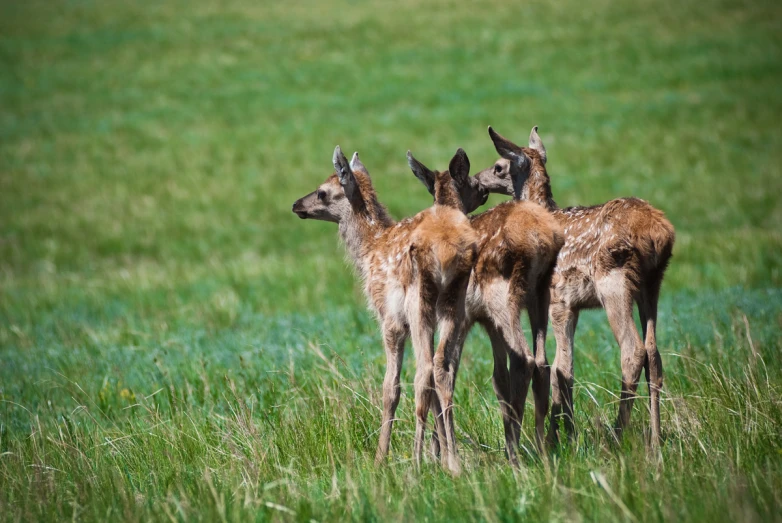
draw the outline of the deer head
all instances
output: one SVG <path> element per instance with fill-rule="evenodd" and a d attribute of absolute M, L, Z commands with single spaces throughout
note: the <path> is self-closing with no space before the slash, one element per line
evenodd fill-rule
<path fill-rule="evenodd" d="M 531 174 L 537 176 L 543 176 L 548 184 L 548 177 L 545 170 L 545 165 L 547 158 L 545 148 L 537 132 L 538 127 L 534 126 L 531 132 L 529 140 L 529 147 L 520 147 L 502 136 L 489 126 L 488 131 L 497 151 L 501 157 L 493 166 L 478 173 L 475 178 L 487 192 L 513 195 L 515 199 L 536 199 L 529 192 L 528 187 Z M 550 198 L 550 190 L 546 198 Z"/>
<path fill-rule="evenodd" d="M 338 145 L 333 154 L 333 161 L 335 173 L 328 177 L 316 190 L 297 200 L 293 205 L 292 211 L 303 219 L 314 219 L 339 223 L 353 214 L 369 213 L 371 218 L 372 210 L 377 211 L 380 206 L 377 202 L 368 172 L 358 157 L 358 153 L 354 153 L 352 160 L 349 163 Z"/>
<path fill-rule="evenodd" d="M 432 171 L 414 157 L 410 151 L 407 152 L 408 163 L 413 173 L 424 185 L 435 198 L 435 202 L 460 208 L 466 212 L 471 212 L 486 203 L 489 193 L 473 178 L 469 176 L 470 164 L 469 159 L 463 149 L 459 148 L 451 160 L 447 171 Z M 449 189 L 454 189 L 459 201 L 453 202 L 448 202 Z M 450 187 L 445 186 L 450 183 Z"/>

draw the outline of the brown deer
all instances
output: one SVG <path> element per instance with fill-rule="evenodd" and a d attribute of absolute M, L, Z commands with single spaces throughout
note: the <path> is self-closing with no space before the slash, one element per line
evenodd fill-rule
<path fill-rule="evenodd" d="M 650 394 L 652 448 L 658 448 L 660 441 L 660 392 L 663 385 L 663 368 L 656 341 L 657 304 L 663 276 L 672 254 L 675 236 L 673 227 L 660 210 L 637 198 L 619 198 L 597 206 L 559 208 L 554 201 L 546 168 L 546 151 L 535 127 L 531 131 L 528 147 L 519 147 L 489 128 L 489 133 L 501 158 L 494 165 L 476 175 L 476 184 L 484 191 L 509 195 L 538 203 L 548 209 L 564 229 L 565 245 L 559 254 L 552 282 L 550 314 L 557 347 L 552 369 L 552 416 L 549 436 L 553 442 L 560 439 L 558 419 L 563 416 L 568 437 L 573 435 L 573 342 L 580 309 L 604 308 L 621 351 L 622 384 L 619 411 L 615 426 L 617 438 L 628 424 L 641 370 L 645 368 Z M 638 304 L 643 333 L 643 340 L 635 327 L 633 316 L 633 301 Z"/>
<path fill-rule="evenodd" d="M 536 442 L 540 450 L 544 440 L 544 426 L 549 404 L 550 374 L 545 351 L 545 339 L 548 320 L 549 288 L 558 253 L 564 243 L 561 228 L 550 213 L 535 203 L 515 200 L 503 203 L 469 219 L 478 237 L 478 254 L 467 292 L 466 315 L 468 329 L 476 322 L 483 326 L 490 338 L 494 357 L 493 386 L 500 404 L 505 433 L 505 442 L 509 460 L 515 467 L 518 463 L 516 454 L 529 384 L 532 378 L 535 405 Z M 463 150 L 459 149 L 445 172 L 432 171 L 408 153 L 408 163 L 413 172 L 435 198 L 435 203 L 464 211 L 465 207 L 472 210 L 484 204 L 488 196 L 469 175 L 469 160 Z M 529 347 L 521 327 L 520 314 L 523 308 L 527 309 L 533 334 L 533 352 Z M 448 181 L 447 186 L 437 185 L 440 179 Z"/>
<path fill-rule="evenodd" d="M 436 205 L 396 224 L 378 200 L 368 172 L 355 153 L 350 164 L 337 146 L 333 158 L 335 173 L 314 191 L 296 201 L 292 210 L 301 218 L 319 219 L 338 223 L 340 236 L 363 282 L 368 304 L 379 320 L 387 359 L 387 365 L 383 388 L 383 413 L 376 462 L 381 463 L 388 453 L 394 416 L 400 397 L 399 381 L 406 339 L 411 336 L 416 360 L 415 391 L 416 427 L 414 451 L 415 460 L 420 466 L 427 415 L 432 407 L 437 435 L 433 437 L 433 449 L 443 446 L 442 465 L 456 474 L 460 469 L 456 449 L 453 416 L 453 391 L 465 335 L 465 297 L 476 249 L 476 236 L 464 214 L 450 206 Z M 437 350 L 433 351 L 433 337 L 436 329 L 441 333 Z"/>

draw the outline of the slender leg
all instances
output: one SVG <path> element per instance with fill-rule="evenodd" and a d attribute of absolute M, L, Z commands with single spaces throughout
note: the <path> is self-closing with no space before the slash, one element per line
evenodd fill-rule
<path fill-rule="evenodd" d="M 573 395 L 573 343 L 579 315 L 578 310 L 560 301 L 551 304 L 549 312 L 556 341 L 556 354 L 551 370 L 552 405 L 548 438 L 548 444 L 553 445 L 562 441 L 559 426 L 560 421 L 564 422 L 566 435 L 571 440 L 574 435 Z"/>
<path fill-rule="evenodd" d="M 469 274 L 453 281 L 440 297 L 437 304 L 437 314 L 440 336 L 440 341 L 434 359 L 434 379 L 437 393 L 443 412 L 442 416 L 444 421 L 446 441 L 445 448 L 442 457 L 443 464 L 454 474 L 459 474 L 461 469 L 456 448 L 454 419 L 453 412 L 453 397 L 456 379 L 464 341 L 466 323 L 465 318 L 465 298 Z"/>
<path fill-rule="evenodd" d="M 383 325 L 383 338 L 387 361 L 387 366 L 383 386 L 383 411 L 379 442 L 375 460 L 377 464 L 383 462 L 388 453 L 395 413 L 400 399 L 400 376 L 404 353 L 404 347 L 407 336 L 405 329 L 391 323 Z"/>
<path fill-rule="evenodd" d="M 495 393 L 499 402 L 504 428 L 506 449 L 509 460 L 514 467 L 518 465 L 515 434 L 519 433 L 519 422 L 511 406 L 509 373 L 507 368 L 508 350 L 507 344 L 504 338 L 496 328 L 490 322 L 486 322 L 484 326 L 491 341 L 494 359 L 493 385 Z"/>
<path fill-rule="evenodd" d="M 533 350 L 535 358 L 535 368 L 532 378 L 532 387 L 535 404 L 536 443 L 539 451 L 543 451 L 545 435 L 545 419 L 548 413 L 549 405 L 549 397 L 551 385 L 551 373 L 547 359 L 545 346 L 548 322 L 548 313 L 550 302 L 550 291 L 547 279 L 535 293 L 528 296 L 527 308 L 533 337 Z"/>
<path fill-rule="evenodd" d="M 495 318 L 495 327 L 504 340 L 509 355 L 509 370 L 510 402 L 512 410 L 513 448 L 518 447 L 526 401 L 530 383 L 535 367 L 535 360 L 523 334 L 520 322 L 520 309 L 511 298 L 503 315 Z"/>
<path fill-rule="evenodd" d="M 442 414 L 442 409 L 438 398 L 436 394 L 430 394 L 430 409 L 433 415 L 435 429 L 432 434 L 431 445 L 431 453 L 435 461 L 439 460 L 441 456 L 441 446 L 440 441 L 445 442 L 445 431 L 444 422 Z M 431 390 L 435 390 L 434 377 L 433 375 L 430 385 Z"/>
<path fill-rule="evenodd" d="M 433 344 L 434 324 L 432 315 L 421 296 L 420 289 L 410 289 L 407 298 L 407 306 L 410 331 L 416 362 L 416 372 L 414 380 L 414 384 L 416 419 L 416 428 L 414 444 L 414 458 L 419 468 L 421 463 L 426 425 L 428 414 L 432 401 L 431 396 L 433 392 L 431 388 L 433 377 Z"/>
<path fill-rule="evenodd" d="M 629 424 L 632 406 L 646 355 L 645 347 L 636 328 L 633 316 L 633 298 L 628 280 L 623 270 L 615 269 L 595 280 L 596 289 L 606 311 L 611 328 L 620 347 L 622 371 L 622 389 L 619 410 L 615 428 L 617 437 L 621 437 L 622 430 Z"/>
<path fill-rule="evenodd" d="M 662 361 L 657 348 L 656 337 L 657 307 L 661 282 L 659 278 L 656 278 L 642 289 L 639 301 L 639 312 L 644 332 L 644 342 L 646 353 L 645 366 L 648 370 L 646 375 L 650 394 L 650 406 L 652 435 L 651 444 L 653 449 L 659 448 L 661 437 L 660 414 L 660 394 L 663 384 L 663 370 Z"/>
<path fill-rule="evenodd" d="M 641 297 L 636 297 L 637 305 L 638 305 L 640 322 L 642 327 L 642 331 L 641 336 L 644 341 L 647 336 L 647 317 L 645 308 Z M 652 391 L 651 389 L 652 385 L 650 375 L 650 367 L 648 353 L 644 360 L 644 374 L 647 385 L 649 389 L 649 410 L 651 413 L 651 401 Z"/>

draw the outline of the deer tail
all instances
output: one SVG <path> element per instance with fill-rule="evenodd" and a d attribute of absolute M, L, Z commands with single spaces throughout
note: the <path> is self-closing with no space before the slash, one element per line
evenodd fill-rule
<path fill-rule="evenodd" d="M 454 279 L 457 275 L 470 272 L 477 257 L 477 239 L 473 230 L 469 226 L 464 229 L 460 228 L 447 237 L 442 238 L 432 245 L 432 251 L 439 270 L 440 282 L 444 286 Z"/>
<path fill-rule="evenodd" d="M 663 218 L 657 222 L 651 231 L 651 237 L 658 267 L 664 270 L 670 260 L 675 240 L 675 232 L 673 226 L 668 220 Z"/>

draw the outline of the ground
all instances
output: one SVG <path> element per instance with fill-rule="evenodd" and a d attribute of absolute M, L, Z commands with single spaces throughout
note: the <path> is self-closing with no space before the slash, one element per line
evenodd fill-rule
<path fill-rule="evenodd" d="M 0 4 L 0 518 L 11 520 L 337 520 L 400 519 L 547 520 L 779 520 L 782 512 L 782 366 L 779 357 L 782 322 L 782 130 L 782 9 L 777 3 L 724 1 L 582 2 L 335 2 L 164 2 L 104 3 L 85 0 Z M 339 245 L 334 224 L 301 221 L 289 211 L 295 199 L 315 189 L 330 173 L 333 147 L 360 151 L 381 199 L 398 219 L 424 209 L 432 200 L 405 165 L 407 149 L 431 167 L 443 169 L 458 146 L 468 151 L 475 173 L 497 158 L 485 129 L 489 125 L 522 144 L 533 125 L 540 125 L 555 197 L 560 205 L 597 204 L 618 196 L 640 196 L 665 211 L 677 230 L 676 248 L 662 291 L 658 339 L 665 368 L 662 461 L 650 457 L 645 444 L 646 398 L 636 402 L 631 429 L 618 449 L 610 441 L 620 377 L 618 350 L 602 311 L 584 313 L 576 336 L 576 441 L 544 457 L 532 452 L 532 417 L 524 419 L 524 464 L 514 472 L 504 460 L 500 414 L 490 383 L 491 355 L 487 337 L 476 329 L 468 339 L 456 390 L 456 424 L 465 473 L 456 480 L 430 461 L 418 472 L 413 465 L 412 350 L 404 366 L 403 393 L 388 466 L 374 467 L 384 359 L 377 327 Z"/>

